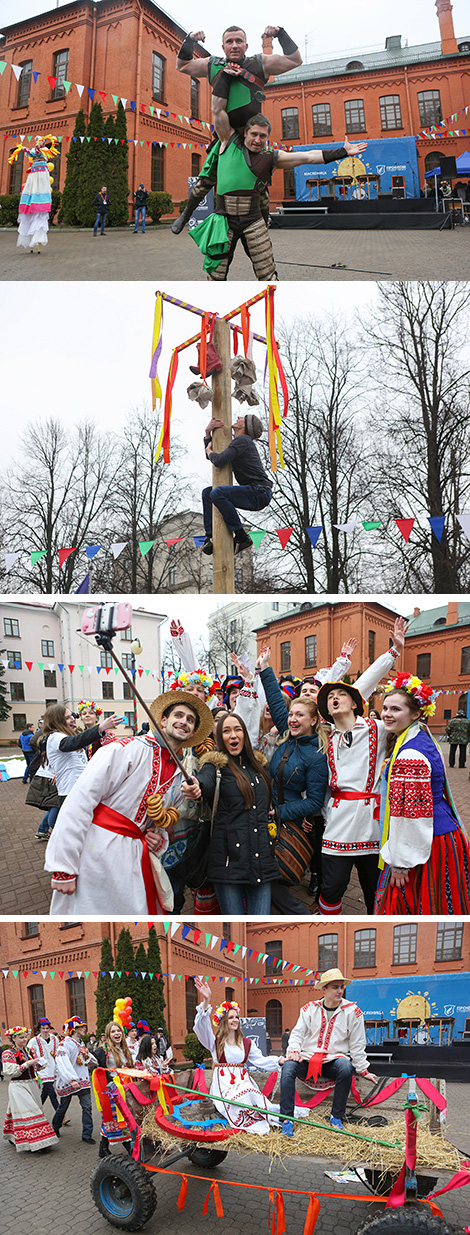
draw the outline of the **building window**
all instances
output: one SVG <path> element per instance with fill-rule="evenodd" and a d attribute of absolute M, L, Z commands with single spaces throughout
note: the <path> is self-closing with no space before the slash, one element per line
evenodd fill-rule
<path fill-rule="evenodd" d="M 382 130 L 393 130 L 403 128 L 402 121 L 400 95 L 391 95 L 389 96 L 383 96 L 379 99 L 381 123 Z"/>
<path fill-rule="evenodd" d="M 133 730 L 133 723 L 134 723 L 133 719 L 134 715 L 133 712 L 127 711 L 124 714 L 124 718 L 125 726 Z"/>
<path fill-rule="evenodd" d="M 185 982 L 186 1010 L 186 1022 L 187 1032 L 192 1032 L 195 1018 L 198 999 L 197 992 L 193 977 L 188 977 Z"/>
<path fill-rule="evenodd" d="M 291 667 L 291 645 L 290 641 L 281 643 L 281 671 L 284 672 L 289 671 Z"/>
<path fill-rule="evenodd" d="M 462 957 L 463 923 L 455 924 L 439 924 L 437 928 L 436 949 L 435 960 L 441 962 L 460 960 Z"/>
<path fill-rule="evenodd" d="M 463 647 L 461 651 L 461 664 L 460 673 L 466 675 L 470 674 L 470 646 L 466 647 Z"/>
<path fill-rule="evenodd" d="M 169 586 L 176 586 L 177 582 L 177 573 L 176 566 L 172 566 L 169 570 L 169 574 L 168 579 Z"/>
<path fill-rule="evenodd" d="M 45 707 L 46 709 L 56 704 L 59 701 L 55 698 L 56 699 L 50 699 L 46 698 L 45 701 Z"/>
<path fill-rule="evenodd" d="M 31 1022 L 34 1034 L 36 1032 L 36 1028 L 40 1019 L 45 1016 L 45 1011 L 44 992 L 43 988 L 39 983 L 28 987 L 28 992 L 30 1004 L 31 1018 Z"/>
<path fill-rule="evenodd" d="M 133 666 L 132 662 L 134 658 L 132 653 L 122 653 L 121 658 L 122 664 L 125 669 L 132 672 Z"/>
<path fill-rule="evenodd" d="M 194 178 L 198 178 L 199 176 L 201 161 L 199 155 L 192 153 L 191 156 L 191 176 Z"/>
<path fill-rule="evenodd" d="M 10 165 L 9 188 L 9 193 L 14 195 L 22 193 L 21 191 L 24 175 L 24 152 L 22 151 L 14 162 Z M 7 620 L 4 619 L 5 625 Z"/>
<path fill-rule="evenodd" d="M 346 64 L 346 71 L 358 71 L 364 69 L 364 64 L 358 60 L 353 60 Z"/>
<path fill-rule="evenodd" d="M 265 971 L 267 976 L 271 976 L 279 971 L 280 967 L 275 964 L 278 960 L 282 961 L 282 940 L 274 940 L 265 944 L 265 951 L 267 954 L 267 959 L 265 963 Z"/>
<path fill-rule="evenodd" d="M 85 993 L 85 981 L 81 978 L 72 978 L 65 983 L 68 990 L 68 997 L 69 1013 L 70 1017 L 77 1016 L 85 1023 L 87 1022 L 86 1002 Z"/>
<path fill-rule="evenodd" d="M 317 665 L 317 637 L 313 635 L 311 636 L 305 637 L 305 667 L 309 668 Z"/>
<path fill-rule="evenodd" d="M 100 652 L 100 662 L 102 668 L 112 668 L 113 664 L 112 657 L 110 653 L 102 650 Z"/>
<path fill-rule="evenodd" d="M 272 601 L 271 606 L 272 611 L 277 612 L 279 612 L 279 602 L 273 602 Z"/>
<path fill-rule="evenodd" d="M 417 655 L 417 667 L 416 672 L 418 677 L 422 679 L 430 677 L 431 667 L 431 653 L 423 653 Z"/>
<path fill-rule="evenodd" d="M 30 59 L 29 61 L 23 62 L 21 66 L 22 70 L 18 83 L 17 107 L 26 107 L 29 101 L 31 85 L 31 79 L 33 63 Z"/>
<path fill-rule="evenodd" d="M 199 119 L 199 80 L 191 78 L 191 93 L 190 97 L 191 109 L 191 117 L 195 119 Z"/>
<path fill-rule="evenodd" d="M 120 635 L 121 641 L 127 641 L 132 642 L 133 637 L 132 632 L 132 627 L 128 627 L 121 631 Z"/>
<path fill-rule="evenodd" d="M 133 689 L 125 680 L 123 686 L 123 698 L 128 700 L 134 698 Z"/>
<path fill-rule="evenodd" d="M 11 701 L 24 701 L 25 697 L 24 692 L 24 685 L 21 683 L 10 683 Z"/>
<path fill-rule="evenodd" d="M 24 922 L 24 926 L 23 937 L 26 938 L 37 937 L 39 934 L 39 922 Z"/>
<path fill-rule="evenodd" d="M 236 638 L 237 632 L 237 619 L 231 619 L 230 624 L 230 639 L 233 640 Z"/>
<path fill-rule="evenodd" d="M 41 642 L 41 655 L 44 657 L 54 657 L 54 641 L 42 639 Z"/>
<path fill-rule="evenodd" d="M 109 700 L 114 698 L 114 683 L 108 681 L 102 683 L 102 696 L 103 700 Z"/>
<path fill-rule="evenodd" d="M 366 132 L 364 105 L 362 98 L 354 100 L 345 101 L 345 110 L 346 132 L 351 133 Z"/>
<path fill-rule="evenodd" d="M 230 1002 L 234 1002 L 234 996 L 235 992 L 233 987 L 227 987 L 226 985 L 225 990 L 225 1001 Z"/>
<path fill-rule="evenodd" d="M 291 140 L 299 137 L 299 132 L 298 109 L 296 108 L 281 109 L 282 131 L 282 138 Z"/>
<path fill-rule="evenodd" d="M 61 151 L 61 146 L 59 146 L 57 154 L 55 158 L 51 160 L 53 163 L 53 170 L 50 172 L 52 180 L 51 186 L 52 190 L 59 190 L 60 184 Z"/>
<path fill-rule="evenodd" d="M 429 90 L 418 93 L 418 98 L 420 125 L 424 127 L 431 124 L 435 124 L 440 122 L 442 118 L 442 114 L 440 96 L 439 90 Z"/>
<path fill-rule="evenodd" d="M 375 653 L 375 631 L 369 630 L 368 635 L 368 652 L 369 664 L 372 664 L 376 658 Z"/>
<path fill-rule="evenodd" d="M 337 967 L 338 961 L 338 934 L 327 934 L 319 937 L 318 942 L 318 968 L 320 972 L 324 972 L 330 968 Z"/>
<path fill-rule="evenodd" d="M 164 97 L 164 80 L 165 60 L 158 53 L 154 52 L 152 56 L 152 98 L 158 101 L 163 101 Z"/>
<path fill-rule="evenodd" d="M 295 177 L 295 173 L 293 169 L 283 171 L 283 191 L 284 199 L 295 199 L 296 195 Z"/>
<path fill-rule="evenodd" d="M 270 1038 L 277 1037 L 282 1037 L 282 1005 L 280 1001 L 276 999 L 272 999 L 267 1002 L 265 1011 L 266 1019 L 266 1031 Z"/>
<path fill-rule="evenodd" d="M 376 929 L 365 929 L 363 930 L 355 931 L 354 940 L 354 968 L 366 968 L 375 966 L 376 962 Z"/>
<path fill-rule="evenodd" d="M 63 82 L 68 79 L 68 72 L 69 50 L 65 49 L 54 54 L 53 75 L 57 80 L 53 93 L 53 98 L 57 99 L 65 96 L 65 89 Z"/>
<path fill-rule="evenodd" d="M 56 689 L 57 685 L 56 676 L 56 670 L 44 670 L 44 684 L 45 688 L 52 688 Z"/>
<path fill-rule="evenodd" d="M 158 146 L 152 146 L 151 163 L 151 191 L 156 192 L 163 191 L 164 187 L 164 149 Z"/>
<path fill-rule="evenodd" d="M 8 669 L 22 669 L 22 664 L 21 653 L 17 651 L 7 651 L 8 665 L 7 664 Z"/>
<path fill-rule="evenodd" d="M 13 730 L 17 732 L 20 731 L 20 732 L 26 727 L 27 721 L 26 714 L 12 713 L 13 726 Z"/>
<path fill-rule="evenodd" d="M 393 942 L 393 965 L 404 965 L 416 963 L 417 935 L 417 925 L 402 925 L 394 927 Z"/>
<path fill-rule="evenodd" d="M 312 105 L 313 136 L 323 136 L 332 134 L 331 117 L 331 111 L 329 103 L 323 103 L 316 105 Z"/>
<path fill-rule="evenodd" d="M 4 635 L 12 637 L 20 637 L 20 631 L 19 624 L 18 620 L 14 619 L 4 618 Z"/>

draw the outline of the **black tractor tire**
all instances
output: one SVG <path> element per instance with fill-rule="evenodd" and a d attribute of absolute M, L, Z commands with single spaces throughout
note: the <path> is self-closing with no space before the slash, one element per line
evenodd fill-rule
<path fill-rule="evenodd" d="M 219 1165 L 227 1156 L 227 1152 L 209 1148 L 202 1146 L 196 1146 L 188 1155 L 192 1163 L 197 1166 L 204 1169 L 211 1169 Z"/>
<path fill-rule="evenodd" d="M 429 1210 L 421 1206 L 417 1209 L 412 1205 L 406 1205 L 396 1209 L 388 1209 L 384 1212 L 365 1222 L 358 1228 L 357 1235 L 456 1235 L 455 1227 L 447 1223 L 442 1219 L 433 1216 Z"/>
<path fill-rule="evenodd" d="M 157 1203 L 157 1195 L 148 1175 L 142 1165 L 123 1155 L 114 1155 L 100 1161 L 92 1176 L 90 1186 L 94 1202 L 102 1216 L 106 1218 L 111 1225 L 119 1230 L 134 1231 L 140 1230 L 154 1213 Z"/>

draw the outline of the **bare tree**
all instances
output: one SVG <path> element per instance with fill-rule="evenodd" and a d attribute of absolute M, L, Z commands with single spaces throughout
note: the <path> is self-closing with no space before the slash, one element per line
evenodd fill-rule
<path fill-rule="evenodd" d="M 377 393 L 375 410 L 371 418 L 371 429 L 376 445 L 375 475 L 383 514 L 391 519 L 406 517 L 418 518 L 408 547 L 392 524 L 383 534 L 389 551 L 389 587 L 452 592 L 467 590 L 470 580 L 468 545 L 455 516 L 467 509 L 470 496 L 470 450 L 469 357 L 470 293 L 466 284 L 420 282 L 379 285 L 379 305 L 363 324 L 366 349 L 374 348 L 369 362 Z M 448 516 L 440 542 L 431 531 L 427 516 Z"/>
<path fill-rule="evenodd" d="M 213 676 L 218 674 L 222 676 L 235 672 L 231 659 L 232 652 L 239 656 L 246 650 L 251 633 L 245 621 L 237 615 L 232 617 L 223 608 L 212 616 L 209 623 L 209 647 L 206 649 L 201 639 L 197 647 L 203 657 L 202 663 Z"/>

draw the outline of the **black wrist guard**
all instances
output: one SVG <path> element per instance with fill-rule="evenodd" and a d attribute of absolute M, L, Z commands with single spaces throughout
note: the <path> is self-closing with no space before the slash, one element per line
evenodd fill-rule
<path fill-rule="evenodd" d="M 193 59 L 194 49 L 196 45 L 194 40 L 188 35 L 183 42 L 178 52 L 177 59 L 185 61 L 189 61 Z"/>
<path fill-rule="evenodd" d="M 343 147 L 329 150 L 324 149 L 322 153 L 323 153 L 323 159 L 324 163 L 328 163 L 338 161 L 341 159 L 348 157 L 348 153 L 344 146 Z"/>
<path fill-rule="evenodd" d="M 287 33 L 284 28 L 279 28 L 276 36 L 285 55 L 289 55 L 299 50 L 297 46 Z"/>

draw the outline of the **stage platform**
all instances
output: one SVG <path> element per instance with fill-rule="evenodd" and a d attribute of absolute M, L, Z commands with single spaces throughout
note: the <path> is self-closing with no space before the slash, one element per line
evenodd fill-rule
<path fill-rule="evenodd" d="M 402 229 L 441 230 L 452 227 L 452 221 L 449 213 L 436 212 L 435 203 L 432 199 L 400 199 L 384 196 L 368 201 L 341 201 L 324 196 L 318 201 L 288 199 L 282 203 L 282 212 L 272 211 L 271 216 L 271 226 L 278 229 L 302 228 L 336 230 L 355 230 Z"/>

